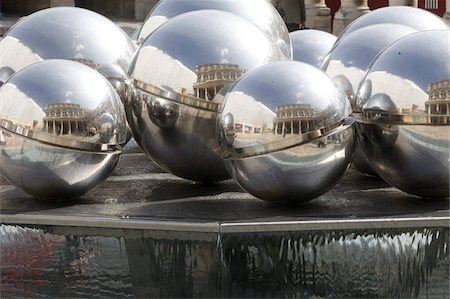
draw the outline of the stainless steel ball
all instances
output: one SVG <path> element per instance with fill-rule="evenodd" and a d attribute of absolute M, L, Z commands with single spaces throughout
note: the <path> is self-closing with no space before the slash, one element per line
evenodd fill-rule
<path fill-rule="evenodd" d="M 266 201 L 293 204 L 302 203 L 317 197 L 329 190 L 342 176 L 349 166 L 354 149 L 354 129 L 351 121 L 347 118 L 351 113 L 350 105 L 344 93 L 334 85 L 331 79 L 323 72 L 317 68 L 301 62 L 291 61 L 273 63 L 265 65 L 251 71 L 231 86 L 222 103 L 217 129 L 223 157 L 232 176 L 243 189 L 255 196 Z"/>
<path fill-rule="evenodd" d="M 300 30 L 294 31 L 290 33 L 290 37 L 292 42 L 293 52 L 293 60 L 307 63 L 316 67 L 320 67 L 324 59 L 327 54 L 332 48 L 337 38 L 336 36 L 330 33 L 319 30 L 310 29 L 306 30 Z"/>
<path fill-rule="evenodd" d="M 321 67 L 330 77 L 334 78 L 338 77 L 352 86 L 348 93 L 349 99 L 352 105 L 354 112 L 360 112 L 355 103 L 355 96 L 358 90 L 359 85 L 367 69 L 372 61 L 385 47 L 399 39 L 410 34 L 418 31 L 405 25 L 383 23 L 364 27 L 348 34 L 345 38 L 336 43 L 324 60 Z M 355 168 L 364 174 L 375 175 L 363 153 L 357 147 L 352 163 Z"/>
<path fill-rule="evenodd" d="M 80 62 L 97 70 L 113 83 L 121 97 L 124 98 L 124 82 L 129 64 L 135 51 L 135 47 L 126 33 L 112 21 L 97 13 L 86 9 L 71 7 L 55 7 L 36 12 L 22 19 L 9 30 L 0 41 L 0 70 L 6 67 L 16 72 L 31 64 L 48 59 L 67 59 Z"/>
<path fill-rule="evenodd" d="M 397 41 L 385 49 L 374 61 L 363 79 L 356 103 L 361 107 L 363 124 L 360 125 L 358 142 L 369 162 L 378 175 L 391 185 L 411 194 L 424 197 L 449 197 L 450 167 L 450 52 L 450 30 L 438 30 L 414 33 Z"/>
<path fill-rule="evenodd" d="M 233 82 L 249 70 L 266 63 L 283 59 L 283 55 L 274 43 L 270 42 L 260 29 L 246 20 L 228 12 L 213 10 L 201 10 L 183 14 L 175 17 L 163 24 L 150 35 L 138 51 L 132 62 L 129 73 L 134 82 L 130 92 L 130 101 L 126 107 L 128 120 L 134 136 L 143 149 L 160 167 L 178 176 L 197 181 L 216 181 L 230 178 L 226 168 L 216 152 L 218 147 L 215 135 L 218 103 L 213 101 L 214 96 L 225 86 Z"/>
<path fill-rule="evenodd" d="M 287 26 L 278 12 L 269 1 L 265 0 L 172 0 L 163 0 L 158 3 L 148 15 L 141 28 L 138 38 L 141 42 L 158 27 L 163 23 L 172 18 L 183 13 L 193 11 L 207 9 L 219 10 L 233 13 L 249 21 L 260 28 L 266 34 L 269 39 L 274 41 L 287 59 L 292 59 L 292 47 Z"/>
<path fill-rule="evenodd" d="M 332 78 L 339 76 L 344 76 L 351 85 L 352 93 L 349 99 L 352 105 L 354 111 L 360 112 L 355 105 L 355 96 L 358 90 L 359 85 L 363 77 L 365 72 L 374 58 L 386 47 L 401 38 L 410 34 L 417 32 L 417 30 L 407 26 L 396 24 L 378 24 L 367 26 L 349 34 L 346 38 L 341 40 L 334 45 L 324 59 L 320 67 L 324 71 Z"/>
<path fill-rule="evenodd" d="M 118 161 L 121 150 L 120 144 L 124 141 L 126 132 L 126 121 L 123 106 L 118 95 L 109 82 L 97 72 L 79 63 L 66 60 L 46 60 L 27 67 L 11 76 L 0 88 L 0 172 L 11 184 L 36 197 L 61 200 L 80 196 L 107 178 Z"/>
<path fill-rule="evenodd" d="M 406 6 L 390 6 L 377 9 L 369 12 L 356 19 L 349 25 L 345 29 L 338 38 L 338 41 L 346 37 L 350 33 L 367 26 L 385 23 L 393 23 L 412 27 L 418 31 L 435 30 L 446 30 L 449 28 L 446 24 L 440 17 L 426 10 L 418 8 Z"/>

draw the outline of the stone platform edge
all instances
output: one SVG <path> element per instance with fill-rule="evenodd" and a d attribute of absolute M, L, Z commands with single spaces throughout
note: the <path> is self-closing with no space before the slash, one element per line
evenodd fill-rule
<path fill-rule="evenodd" d="M 301 231 L 328 230 L 363 229 L 409 228 L 420 227 L 446 227 L 450 226 L 450 216 L 408 217 L 375 218 L 353 219 L 331 219 L 309 220 L 265 221 L 218 222 L 212 221 L 199 222 L 193 221 L 183 221 L 155 219 L 150 219 L 102 216 L 68 216 L 21 214 L 2 214 L 0 217 L 0 223 L 7 225 L 29 225 L 78 227 L 95 228 L 146 230 L 203 233 L 243 233 L 266 232 Z"/>

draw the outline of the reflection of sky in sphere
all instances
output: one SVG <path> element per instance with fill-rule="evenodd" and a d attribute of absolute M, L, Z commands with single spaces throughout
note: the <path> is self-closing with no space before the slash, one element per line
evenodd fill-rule
<path fill-rule="evenodd" d="M 240 91 L 256 99 L 261 102 L 268 108 L 274 112 L 278 106 L 293 104 L 310 104 L 312 108 L 323 110 L 329 106 L 335 98 L 335 88 L 330 78 L 324 73 L 315 67 L 301 62 L 280 62 L 262 66 L 252 72 L 248 73 L 232 87 L 234 92 Z"/>
<path fill-rule="evenodd" d="M 408 26 L 420 31 L 429 30 L 436 30 L 449 29 L 440 17 L 426 10 L 412 7 L 402 6 L 390 6 L 388 7 L 380 8 L 372 11 L 364 15 L 357 19 L 346 28 L 344 32 L 341 33 L 339 40 L 348 34 L 361 28 L 364 27 L 376 24 L 389 23 L 394 23 Z"/>
<path fill-rule="evenodd" d="M 19 87 L 22 92 L 36 101 L 39 106 L 43 107 L 47 104 L 64 103 L 69 103 L 78 104 L 82 107 L 94 110 L 104 99 L 109 98 L 110 89 L 106 80 L 98 73 L 90 68 L 79 63 L 66 60 L 47 60 L 30 66 L 15 74 L 8 82 Z"/>
<path fill-rule="evenodd" d="M 178 61 L 182 61 L 184 65 L 192 70 L 197 66 L 203 64 L 219 63 L 228 64 L 236 64 L 243 68 L 248 70 L 265 62 L 271 51 L 274 51 L 275 46 L 271 44 L 262 31 L 257 27 L 244 19 L 227 12 L 208 10 L 191 12 L 180 15 L 166 22 L 148 37 L 143 46 L 152 46 L 161 49 Z"/>
<path fill-rule="evenodd" d="M 17 24 L 7 33 L 7 36 L 12 36 L 16 38 L 31 49 L 35 53 L 43 59 L 86 59 L 99 64 L 106 64 L 114 62 L 125 54 L 123 49 L 127 49 L 128 55 L 132 55 L 134 51 L 132 44 L 126 35 L 118 26 L 108 19 L 97 13 L 84 9 L 70 7 L 58 7 L 44 10 L 34 13 Z"/>
<path fill-rule="evenodd" d="M 401 39 L 390 46 L 375 60 L 370 69 L 370 72 L 386 72 L 412 82 L 426 92 L 429 84 L 450 79 L 450 31 L 438 30 L 440 31 L 427 31 L 415 33 Z"/>
<path fill-rule="evenodd" d="M 413 28 L 397 24 L 379 24 L 365 27 L 351 33 L 337 43 L 330 52 L 330 59 L 339 61 L 347 67 L 355 67 L 363 71 L 365 71 L 375 56 L 387 46 L 399 39 L 410 34 L 417 32 Z"/>

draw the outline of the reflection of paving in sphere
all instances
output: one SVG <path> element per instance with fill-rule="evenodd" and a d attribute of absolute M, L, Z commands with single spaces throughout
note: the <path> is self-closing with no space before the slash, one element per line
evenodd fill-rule
<path fill-rule="evenodd" d="M 357 102 L 363 110 L 363 124 L 359 125 L 359 144 L 372 167 L 386 182 L 406 192 L 423 197 L 449 197 L 450 165 L 450 90 L 448 82 L 450 81 L 450 54 L 448 50 L 450 35 L 449 30 L 416 32 L 397 41 L 383 51 L 372 64 L 363 80 L 362 86 L 371 86 L 360 93 Z"/>
<path fill-rule="evenodd" d="M 115 167 L 119 159 L 119 155 L 115 154 L 97 154 L 67 149 L 46 145 L 42 143 L 25 139 L 14 135 L 3 133 L 6 136 L 4 145 L 0 145 L 0 172 L 13 185 L 20 188 L 29 194 L 42 198 L 47 198 L 61 200 L 80 196 L 88 191 L 99 182 L 104 181 L 109 175 Z"/>

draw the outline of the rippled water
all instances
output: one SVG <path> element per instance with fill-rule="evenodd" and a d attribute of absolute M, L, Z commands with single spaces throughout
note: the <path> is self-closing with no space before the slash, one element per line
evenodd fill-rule
<path fill-rule="evenodd" d="M 401 297 L 450 298 L 449 281 L 449 228 L 417 229 L 386 229 L 382 231 L 331 231 L 223 234 L 212 238 L 200 233 L 180 234 L 171 237 L 171 233 L 158 234 L 128 230 L 117 230 L 111 233 L 97 232 L 94 228 L 83 233 L 69 234 L 70 229 L 54 231 L 51 227 L 40 228 L 0 225 L 1 252 L 0 267 L 1 273 L 0 292 L 1 298 L 18 297 L 243 297 L 284 297 L 288 298 L 311 297 Z"/>

